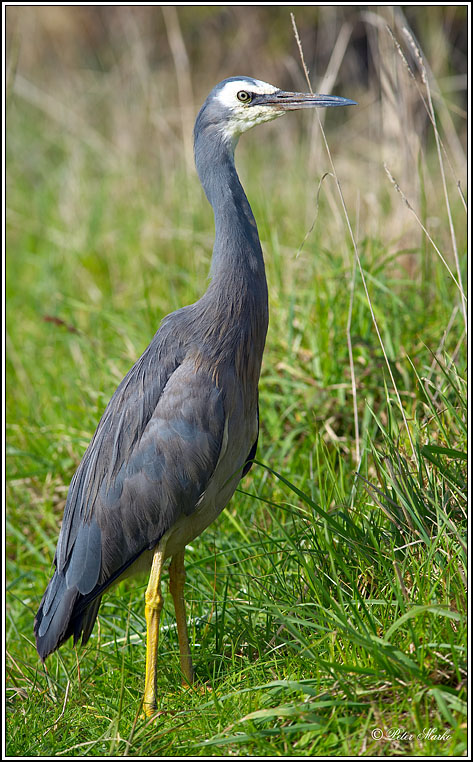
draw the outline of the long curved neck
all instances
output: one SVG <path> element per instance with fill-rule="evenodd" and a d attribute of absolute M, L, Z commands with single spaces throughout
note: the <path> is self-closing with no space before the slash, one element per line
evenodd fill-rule
<path fill-rule="evenodd" d="M 203 136 L 197 136 L 195 144 L 195 157 L 198 174 L 207 197 L 214 210 L 216 234 L 212 260 L 211 272 L 212 278 L 218 280 L 220 287 L 227 281 L 237 280 L 241 286 L 254 285 L 256 280 L 266 283 L 263 256 L 255 220 L 250 206 L 237 174 L 233 155 L 234 147 L 217 135 L 207 136 L 204 131 Z"/>
<path fill-rule="evenodd" d="M 203 188 L 214 211 L 216 232 L 211 269 L 212 280 L 205 294 L 200 301 L 205 312 L 210 329 L 218 338 L 212 351 L 214 366 L 221 362 L 223 368 L 227 368 L 231 357 L 242 384 L 252 401 L 257 393 L 257 388 L 268 323 L 268 295 L 263 256 L 255 220 L 251 209 L 236 172 L 233 155 L 234 146 L 229 145 L 217 134 L 206 135 L 205 129 L 195 140 L 195 155 L 196 165 Z"/>

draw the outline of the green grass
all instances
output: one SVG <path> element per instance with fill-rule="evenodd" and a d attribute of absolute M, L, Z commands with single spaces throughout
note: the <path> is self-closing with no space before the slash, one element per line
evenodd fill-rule
<path fill-rule="evenodd" d="M 356 234 L 369 300 L 357 271 L 351 325 L 358 431 L 354 419 L 347 327 L 354 252 L 332 177 L 318 183 L 330 166 L 324 154 L 315 171 L 307 164 L 309 121 L 293 115 L 243 137 L 236 160 L 257 219 L 267 264 L 271 317 L 260 387 L 262 428 L 256 464 L 220 518 L 187 550 L 187 602 L 197 684 L 191 689 L 181 687 L 176 629 L 171 601 L 166 592 L 161 629 L 158 717 L 151 723 L 140 716 L 145 656 L 144 579 L 127 581 L 104 598 L 96 628 L 86 648 L 76 652 L 68 643 L 42 667 L 36 654 L 32 630 L 34 616 L 49 576 L 68 485 L 113 389 L 146 346 L 164 314 L 198 298 L 206 287 L 214 221 L 194 175 L 185 173 L 178 138 L 154 138 L 144 145 L 137 137 L 142 125 L 128 125 L 128 150 L 118 151 L 113 125 L 117 107 L 109 81 L 103 93 L 73 106 L 84 117 L 76 129 L 65 129 L 60 118 L 13 92 L 8 108 L 7 313 L 6 356 L 7 384 L 7 754 L 22 756 L 277 756 L 380 755 L 459 756 L 466 751 L 466 346 L 459 290 L 378 163 L 376 209 L 370 194 L 373 177 L 361 178 L 363 109 L 346 117 L 361 137 L 348 147 L 343 119 L 328 137 Z M 423 222 L 456 274 L 437 157 L 430 132 L 417 167 Z M 447 180 L 464 283 L 466 267 L 466 239 L 464 207 L 449 173 Z M 103 124 L 101 151 L 83 125 Z M 385 353 L 376 334 L 370 307 L 374 310 Z"/>

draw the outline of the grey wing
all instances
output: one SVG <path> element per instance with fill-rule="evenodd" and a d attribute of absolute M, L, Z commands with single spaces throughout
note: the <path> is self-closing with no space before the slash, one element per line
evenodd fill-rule
<path fill-rule="evenodd" d="M 215 470 L 221 449 L 225 420 L 223 394 L 208 374 L 194 370 L 194 361 L 189 359 L 179 366 L 170 378 L 140 439 L 129 459 L 125 455 L 111 485 L 103 480 L 94 512 L 102 533 L 102 576 L 109 576 L 116 571 L 117 560 L 133 558 L 139 553 L 155 546 L 159 539 L 183 514 L 190 515 L 204 492 Z"/>
<path fill-rule="evenodd" d="M 223 435 L 225 417 L 222 393 L 208 374 L 196 371 L 194 360 L 186 359 L 174 368 L 164 383 L 152 378 L 153 370 L 151 357 L 145 354 L 121 384 L 108 406 L 91 443 L 71 483 L 55 558 L 56 571 L 45 593 L 35 620 L 35 630 L 38 652 L 43 659 L 72 634 L 76 641 L 81 634 L 89 636 L 97 611 L 97 599 L 106 587 L 144 551 L 154 546 L 167 529 L 184 513 L 191 513 L 210 479 L 218 461 Z"/>

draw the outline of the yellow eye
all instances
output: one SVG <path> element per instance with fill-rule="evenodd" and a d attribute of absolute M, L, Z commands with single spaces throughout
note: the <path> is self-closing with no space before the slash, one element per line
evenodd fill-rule
<path fill-rule="evenodd" d="M 240 90 L 237 94 L 237 98 L 240 102 L 245 103 L 250 103 L 252 99 L 252 95 L 246 91 Z"/>

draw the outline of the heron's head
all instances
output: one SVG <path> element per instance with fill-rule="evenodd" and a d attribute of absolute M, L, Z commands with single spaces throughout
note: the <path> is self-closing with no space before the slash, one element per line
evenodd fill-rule
<path fill-rule="evenodd" d="M 194 133 L 196 139 L 201 131 L 211 128 L 220 132 L 224 139 L 235 145 L 240 135 L 252 127 L 283 115 L 288 111 L 306 108 L 356 105 L 354 101 L 337 96 L 283 91 L 268 83 L 248 77 L 232 77 L 221 82 L 212 90 L 201 109 L 197 118 Z"/>

